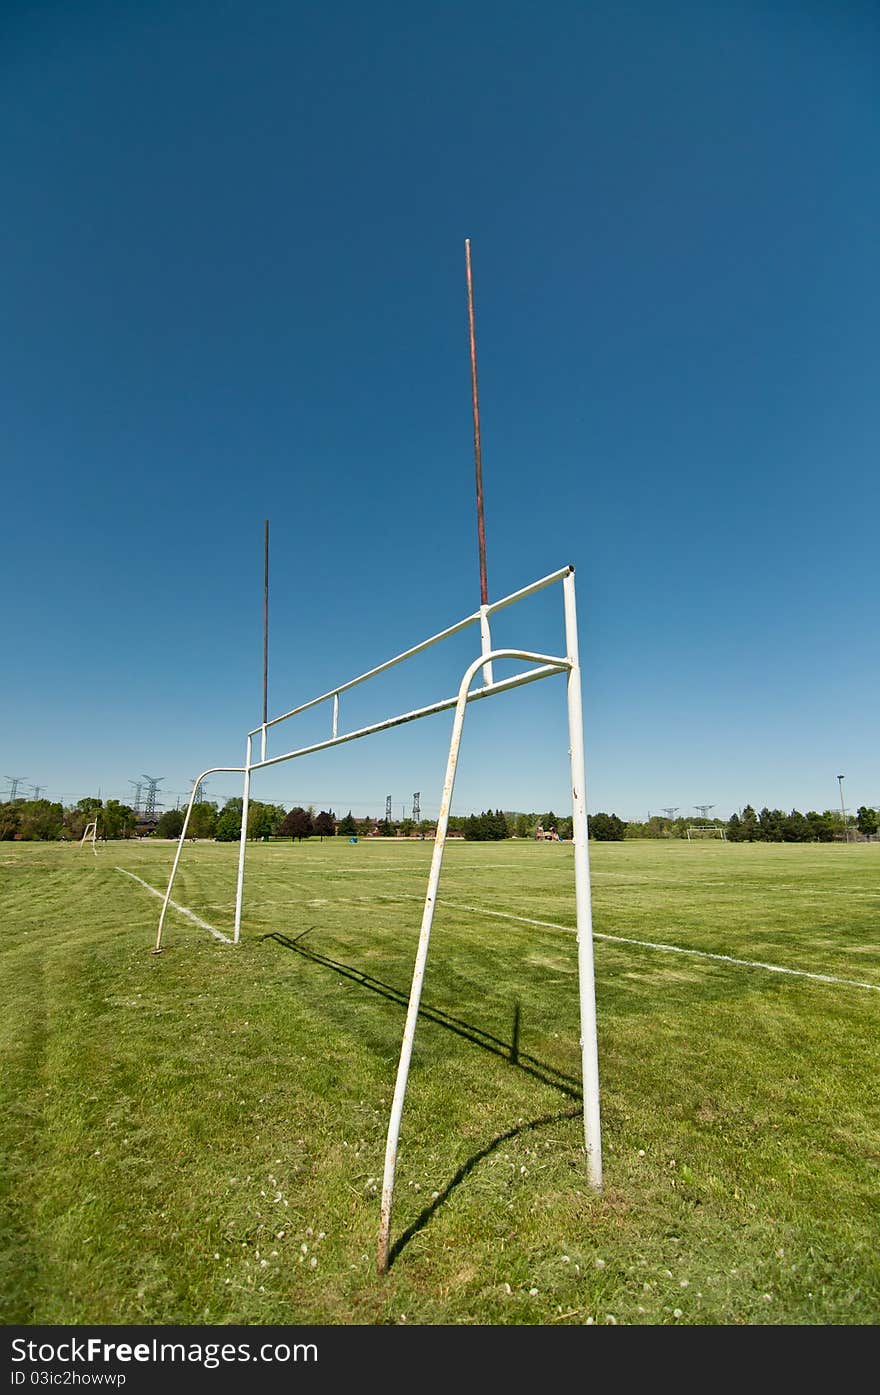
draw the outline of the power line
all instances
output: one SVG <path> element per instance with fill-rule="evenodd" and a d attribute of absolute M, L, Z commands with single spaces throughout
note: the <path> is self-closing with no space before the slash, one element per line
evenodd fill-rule
<path fill-rule="evenodd" d="M 13 802 L 16 798 L 19 785 L 22 784 L 26 777 L 20 776 L 14 777 L 7 775 L 3 778 L 9 779 L 11 787 L 8 796 L 8 802 Z"/>

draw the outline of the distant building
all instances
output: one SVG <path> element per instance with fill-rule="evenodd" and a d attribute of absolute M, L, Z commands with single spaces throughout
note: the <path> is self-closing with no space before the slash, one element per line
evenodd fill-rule
<path fill-rule="evenodd" d="M 536 826 L 535 838 L 539 841 L 560 841 L 556 827 L 545 831 L 541 823 Z"/>

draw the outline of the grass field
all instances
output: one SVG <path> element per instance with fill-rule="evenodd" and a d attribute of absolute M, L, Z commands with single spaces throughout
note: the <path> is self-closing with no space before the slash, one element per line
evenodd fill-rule
<path fill-rule="evenodd" d="M 150 957 L 160 903 L 119 867 L 163 888 L 173 851 L 169 844 L 48 845 L 0 844 L 3 1078 L 1 1320 L 8 1323 L 514 1323 L 871 1324 L 880 1318 L 878 1034 L 880 1003 L 880 846 L 624 844 L 592 845 L 600 1058 L 606 1188 L 599 1198 L 587 1188 L 582 1150 L 572 849 L 568 844 L 451 844 L 447 853 L 402 1128 L 390 1274 L 375 1275 L 375 1248 L 385 1135 L 431 845 L 331 841 L 251 847 L 242 945 L 233 949 L 173 912 L 162 957 Z M 225 933 L 230 932 L 236 846 L 187 846 L 174 898 Z M 787 975 L 701 955 L 756 961 L 799 972 Z"/>

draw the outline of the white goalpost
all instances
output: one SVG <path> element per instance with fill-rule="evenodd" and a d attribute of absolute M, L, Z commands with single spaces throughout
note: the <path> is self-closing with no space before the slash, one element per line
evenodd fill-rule
<path fill-rule="evenodd" d="M 602 1164 L 598 1058 L 581 685 L 577 628 L 574 566 L 568 565 L 490 604 L 488 597 L 474 311 L 469 240 L 465 244 L 476 480 L 477 528 L 479 547 L 481 603 L 479 610 L 381 664 L 270 720 L 268 716 L 268 519 L 265 526 L 263 689 L 262 722 L 246 734 L 244 765 L 206 768 L 194 781 L 159 919 L 154 955 L 162 952 L 162 938 L 171 894 L 199 786 L 210 774 L 239 773 L 243 774 L 242 817 L 238 857 L 233 943 L 240 941 L 245 878 L 247 830 L 251 775 L 255 772 L 451 709 L 454 714 L 440 807 L 387 1134 L 376 1267 L 384 1273 L 389 1267 L 391 1224 L 399 1134 L 442 865 L 467 705 L 557 674 L 566 675 L 570 771 L 572 803 L 584 1138 L 589 1184 L 598 1191 L 602 1185 Z M 480 651 L 463 673 L 455 695 L 349 732 L 340 731 L 340 698 L 348 691 L 472 625 L 479 625 Z M 516 648 L 492 648 L 490 620 L 496 612 L 559 582 L 563 592 L 565 655 L 553 656 Z M 268 756 L 268 731 L 323 703 L 331 703 L 331 735 L 325 740 Z M 531 666 L 509 677 L 496 680 L 493 666 L 508 659 Z M 259 759 L 254 759 L 254 740 L 259 736 Z M 471 687 L 482 669 L 482 686 Z"/>
<path fill-rule="evenodd" d="M 84 847 L 90 841 L 94 855 L 97 856 L 96 843 L 98 820 L 97 815 L 94 820 L 87 823 L 80 841 L 80 848 Z"/>
<path fill-rule="evenodd" d="M 154 953 L 161 953 L 166 916 L 199 784 L 216 772 L 243 774 L 243 801 L 234 920 L 233 943 L 239 943 L 245 883 L 247 824 L 252 773 L 448 710 L 455 710 L 436 833 L 387 1135 L 378 1246 L 378 1269 L 384 1273 L 389 1263 L 390 1231 L 399 1133 L 442 864 L 467 705 L 557 674 L 566 676 L 572 806 L 585 1146 L 589 1183 L 598 1191 L 602 1185 L 601 1133 L 591 898 L 585 781 L 581 679 L 578 646 L 574 567 L 567 566 L 493 603 L 482 605 L 478 611 L 380 665 L 270 720 L 247 732 L 244 765 L 206 768 L 194 781 L 161 910 Z M 472 625 L 480 626 L 481 650 L 463 673 L 456 695 L 347 733 L 340 730 L 340 698 L 344 693 Z M 555 584 L 562 584 L 566 652 L 561 657 L 512 648 L 492 649 L 489 618 L 498 611 Z M 269 730 L 322 703 L 331 703 L 331 734 L 327 739 L 271 756 L 267 752 Z M 531 666 L 506 678 L 494 679 L 493 665 L 505 660 L 514 660 Z M 255 737 L 259 737 L 260 759 L 253 760 Z M 483 686 L 471 687 L 477 674 L 482 668 Z"/>
<path fill-rule="evenodd" d="M 699 841 L 705 838 L 713 838 L 718 837 L 722 841 L 727 841 L 724 828 L 716 825 L 710 825 L 689 825 L 686 830 L 687 838 L 688 841 Z"/>

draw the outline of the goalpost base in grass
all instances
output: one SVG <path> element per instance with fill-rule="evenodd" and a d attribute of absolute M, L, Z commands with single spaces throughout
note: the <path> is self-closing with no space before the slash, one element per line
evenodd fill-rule
<path fill-rule="evenodd" d="M 584 1114 L 584 1138 L 589 1182 L 594 1189 L 601 1190 L 602 1173 L 598 1059 L 581 686 L 573 566 L 567 566 L 468 616 L 382 664 L 268 721 L 265 707 L 262 724 L 247 733 L 244 766 L 213 767 L 200 773 L 195 779 L 162 906 L 153 954 L 161 954 L 165 921 L 197 791 L 202 781 L 214 773 L 243 774 L 242 819 L 239 847 L 233 942 L 239 943 L 245 878 L 247 828 L 251 773 L 454 708 L 454 717 L 432 858 L 387 1135 L 377 1256 L 378 1271 L 385 1272 L 389 1266 L 391 1220 L 399 1133 L 442 864 L 464 720 L 468 704 L 563 672 L 566 676 L 572 806 Z M 340 695 L 473 624 L 480 624 L 481 650 L 462 675 L 457 695 L 348 733 L 339 733 Z M 497 611 L 561 581 L 563 590 L 566 655 L 546 655 L 523 649 L 491 649 L 490 617 Z M 324 702 L 332 702 L 332 734 L 327 740 L 267 757 L 268 730 Z M 494 680 L 493 663 L 512 658 L 534 666 L 509 678 Z M 260 760 L 252 760 L 254 737 L 260 736 Z M 471 686 L 481 668 L 483 685 L 473 690 Z"/>

